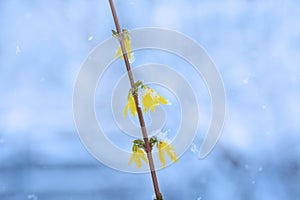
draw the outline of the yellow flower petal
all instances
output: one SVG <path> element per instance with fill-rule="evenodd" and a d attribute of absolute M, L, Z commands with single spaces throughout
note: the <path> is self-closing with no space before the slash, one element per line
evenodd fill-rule
<path fill-rule="evenodd" d="M 126 50 L 125 54 L 127 54 L 129 61 L 133 61 L 134 57 L 133 58 L 133 54 L 131 50 L 131 42 L 129 34 L 129 32 L 126 32 L 126 34 L 124 34 L 124 38 L 125 52 Z M 119 57 L 120 56 L 121 56 L 121 60 L 125 59 L 124 58 L 121 47 L 120 45 L 119 48 L 118 48 L 114 57 L 115 59 Z"/>
<path fill-rule="evenodd" d="M 128 110 L 129 107 L 128 102 L 124 108 L 124 112 L 123 110 L 124 117 L 126 117 Z"/>
<path fill-rule="evenodd" d="M 175 151 L 174 147 L 166 142 L 162 141 L 160 141 L 157 145 L 158 149 L 158 153 L 160 162 L 161 162 L 163 168 L 165 168 L 166 164 L 165 153 L 166 152 L 168 156 L 169 156 L 172 161 L 177 162 L 178 160 L 177 155 Z"/>
<path fill-rule="evenodd" d="M 134 98 L 131 92 L 130 91 L 129 99 L 129 103 L 128 101 L 129 105 L 129 109 L 132 115 L 135 116 L 136 116 L 136 114 L 137 112 L 135 103 Z"/>
<path fill-rule="evenodd" d="M 178 159 L 175 151 L 174 147 L 169 144 L 165 147 L 165 150 L 168 155 L 171 159 L 172 160 L 175 162 L 177 162 Z"/>
<path fill-rule="evenodd" d="M 140 168 L 141 168 L 142 164 L 141 160 L 142 160 L 146 163 L 148 163 L 148 161 L 146 157 L 145 153 L 142 149 L 138 148 L 137 147 L 135 151 L 134 149 L 131 157 L 128 163 L 129 165 L 132 164 L 133 160 L 134 161 L 137 167 Z"/>
<path fill-rule="evenodd" d="M 146 86 L 143 87 L 144 91 L 142 97 L 142 101 L 144 113 L 147 113 L 149 109 L 150 110 L 153 112 L 155 112 L 155 107 L 159 106 L 159 104 L 168 104 L 168 102 L 164 97 L 157 93 L 157 91 Z"/>
<path fill-rule="evenodd" d="M 167 167 L 166 166 L 166 162 L 164 153 L 163 149 L 164 145 L 163 144 L 159 142 L 157 145 L 158 147 L 158 153 L 159 159 L 161 163 L 163 168 Z"/>
<path fill-rule="evenodd" d="M 162 104 L 168 104 L 168 102 L 163 96 L 159 95 L 159 102 Z"/>
<path fill-rule="evenodd" d="M 137 112 L 136 110 L 136 106 L 135 103 L 134 98 L 131 92 L 130 92 L 128 96 L 128 101 L 124 108 L 123 115 L 124 113 L 124 116 L 125 118 L 128 111 L 129 108 L 131 114 L 135 117 Z"/>
<path fill-rule="evenodd" d="M 128 163 L 130 165 L 131 165 L 133 161 L 134 161 L 139 169 L 141 166 L 141 161 L 139 160 L 137 154 L 136 156 L 136 152 L 133 152 L 133 153 Z"/>
<path fill-rule="evenodd" d="M 132 61 L 133 61 L 133 54 L 131 50 L 131 41 L 129 36 L 127 36 L 126 38 L 125 36 L 124 42 L 127 55 L 129 60 Z M 123 57 L 123 55 L 121 59 L 125 59 Z"/>
<path fill-rule="evenodd" d="M 141 149 L 138 148 L 137 150 L 137 154 L 138 152 L 140 157 L 145 163 L 148 163 L 148 161 L 146 157 L 145 152 Z"/>
<path fill-rule="evenodd" d="M 143 96 L 142 100 L 143 108 L 145 109 L 143 109 L 145 113 L 147 113 L 150 107 L 151 108 L 152 108 L 153 100 L 151 94 L 152 93 L 147 93 Z"/>
<path fill-rule="evenodd" d="M 121 54 L 122 52 L 121 48 L 120 46 L 117 50 L 116 55 L 115 53 L 114 59 L 118 58 Z"/>

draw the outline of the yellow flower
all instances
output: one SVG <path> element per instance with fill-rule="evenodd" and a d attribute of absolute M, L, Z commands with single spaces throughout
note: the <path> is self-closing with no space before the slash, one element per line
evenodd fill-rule
<path fill-rule="evenodd" d="M 126 115 L 128 111 L 128 109 L 130 110 L 131 114 L 135 117 L 137 112 L 136 109 L 136 107 L 133 95 L 132 94 L 130 90 L 128 96 L 128 101 L 124 109 L 123 113 L 126 118 Z"/>
<path fill-rule="evenodd" d="M 154 111 L 154 104 L 152 96 L 150 92 L 147 93 L 146 92 L 142 98 L 143 109 L 146 114 L 150 108 L 153 113 Z"/>
<path fill-rule="evenodd" d="M 144 151 L 140 148 L 135 145 L 133 147 L 133 152 L 129 162 L 128 163 L 129 165 L 134 161 L 137 167 L 140 168 L 141 168 L 142 164 L 142 160 L 146 163 L 148 164 L 148 160 L 147 159 Z"/>
<path fill-rule="evenodd" d="M 161 163 L 163 168 L 167 167 L 166 166 L 165 151 L 169 157 L 170 157 L 172 161 L 177 162 L 178 158 L 177 159 L 177 155 L 173 146 L 164 141 L 161 141 L 157 143 L 159 159 Z"/>
<path fill-rule="evenodd" d="M 156 91 L 144 85 L 143 85 L 141 81 L 137 81 L 139 82 L 136 82 L 134 88 L 134 90 L 138 95 L 139 89 L 142 90 L 141 95 L 141 102 L 143 106 L 143 109 L 144 113 L 147 113 L 149 109 L 150 110 L 153 112 L 155 112 L 155 107 L 159 106 L 161 104 L 168 104 L 168 101 Z M 132 115 L 135 117 L 137 112 L 135 103 L 134 98 L 130 89 L 128 96 L 128 101 L 124 109 L 123 113 L 125 118 L 129 108 Z"/>
<path fill-rule="evenodd" d="M 133 54 L 131 50 L 131 42 L 129 32 L 128 30 L 123 30 L 122 34 L 123 34 L 124 39 L 124 43 L 126 52 L 125 52 L 127 55 L 130 62 L 132 62 L 134 59 Z M 117 58 L 120 56 L 121 56 L 121 60 L 125 59 L 124 58 L 122 51 L 121 46 L 120 46 L 117 51 L 114 58 L 116 59 Z"/>
<path fill-rule="evenodd" d="M 144 112 L 147 113 L 149 109 L 153 112 L 155 111 L 155 107 L 159 106 L 159 104 L 168 104 L 168 101 L 156 91 L 155 90 L 150 88 L 146 86 L 143 86 L 144 91 L 142 96 L 142 100 L 143 108 Z"/>

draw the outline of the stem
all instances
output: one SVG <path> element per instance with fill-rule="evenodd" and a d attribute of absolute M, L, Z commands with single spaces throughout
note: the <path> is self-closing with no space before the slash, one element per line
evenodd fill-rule
<path fill-rule="evenodd" d="M 157 178 L 153 160 L 152 153 L 152 148 L 149 142 L 148 136 L 142 111 L 140 106 L 139 105 L 139 101 L 137 92 L 135 92 L 134 87 L 134 83 L 135 85 L 134 79 L 129 61 L 125 47 L 124 40 L 124 38 L 122 34 L 119 22 L 114 4 L 113 0 L 109 0 L 109 5 L 110 3 L 111 10 L 116 28 L 118 36 L 125 63 L 125 64 L 131 87 L 131 89 L 134 99 L 138 116 L 139 121 L 143 137 L 145 144 L 145 151 L 146 151 L 150 169 L 151 173 L 152 180 L 155 192 L 156 198 L 158 200 L 162 199 L 162 196 L 160 192 Z"/>

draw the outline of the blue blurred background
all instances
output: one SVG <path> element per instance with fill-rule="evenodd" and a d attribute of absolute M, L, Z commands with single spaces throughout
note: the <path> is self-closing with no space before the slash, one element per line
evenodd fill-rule
<path fill-rule="evenodd" d="M 129 29 L 144 27 L 158 27 L 176 30 L 194 39 L 204 47 L 215 63 L 223 79 L 227 96 L 227 115 L 221 139 L 211 154 L 203 160 L 199 160 L 197 152 L 205 133 L 201 132 L 189 150 L 180 159 L 178 163 L 158 172 L 161 189 L 166 199 L 222 200 L 227 199 L 254 200 L 299 199 L 300 195 L 300 25 L 300 0 L 226 0 L 222 1 L 212 0 L 167 1 L 163 0 L 115 0 L 121 24 Z M 81 65 L 92 49 L 109 37 L 114 26 L 108 2 L 103 0 L 57 0 L 49 1 L 27 0 L 0 0 L 0 193 L 0 200 L 18 200 L 23 199 L 42 200 L 145 199 L 152 199 L 153 191 L 149 174 L 127 174 L 110 169 L 93 158 L 85 149 L 79 140 L 73 120 L 72 109 L 72 98 L 73 86 Z"/>

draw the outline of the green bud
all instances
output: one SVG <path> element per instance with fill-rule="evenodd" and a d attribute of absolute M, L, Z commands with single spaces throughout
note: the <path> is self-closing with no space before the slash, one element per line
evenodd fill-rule
<path fill-rule="evenodd" d="M 115 37 L 116 37 L 117 33 L 118 35 L 117 31 L 113 30 L 112 31 L 112 36 Z"/>
<path fill-rule="evenodd" d="M 149 142 L 150 142 L 151 147 L 152 147 L 157 143 L 158 143 L 157 137 L 151 137 Z"/>
<path fill-rule="evenodd" d="M 144 144 L 145 144 L 143 140 L 139 139 L 133 141 L 134 145 L 135 145 L 139 148 L 145 149 L 144 148 Z"/>

